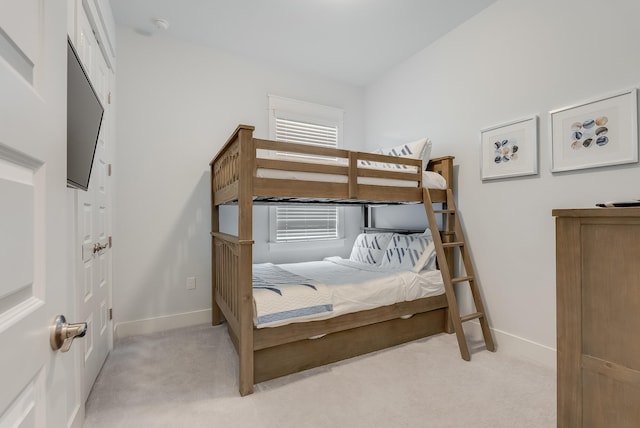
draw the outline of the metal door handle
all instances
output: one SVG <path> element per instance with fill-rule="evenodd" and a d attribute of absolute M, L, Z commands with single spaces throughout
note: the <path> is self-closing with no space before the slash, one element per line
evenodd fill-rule
<path fill-rule="evenodd" d="M 51 331 L 50 339 L 50 343 L 53 350 L 61 349 L 61 352 L 67 352 L 70 348 L 74 338 L 79 337 L 84 337 L 87 329 L 87 322 L 79 323 L 67 323 L 64 315 L 57 316 Z"/>

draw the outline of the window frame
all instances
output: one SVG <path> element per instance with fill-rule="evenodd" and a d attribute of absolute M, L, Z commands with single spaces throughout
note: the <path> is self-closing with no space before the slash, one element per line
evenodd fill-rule
<path fill-rule="evenodd" d="M 269 136 L 270 140 L 276 140 L 276 122 L 277 118 L 312 124 L 335 127 L 337 128 L 337 135 L 336 148 L 340 148 L 342 140 L 344 113 L 342 109 L 268 94 L 269 118 Z M 270 206 L 269 211 L 269 248 L 275 250 L 282 246 L 286 246 L 288 250 L 296 246 L 307 247 L 311 241 L 314 246 L 331 247 L 344 244 L 345 233 L 344 228 L 344 208 L 331 206 L 336 210 L 337 238 L 282 240 L 277 240 L 277 206 Z M 309 209 L 317 209 L 316 205 Z"/>

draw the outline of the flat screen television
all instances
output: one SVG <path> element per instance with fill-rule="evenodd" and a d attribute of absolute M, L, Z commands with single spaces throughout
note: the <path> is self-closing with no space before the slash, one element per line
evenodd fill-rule
<path fill-rule="evenodd" d="M 93 162 L 103 117 L 104 109 L 88 77 L 70 40 L 68 38 L 67 101 L 67 186 L 83 190 L 88 190 Z"/>

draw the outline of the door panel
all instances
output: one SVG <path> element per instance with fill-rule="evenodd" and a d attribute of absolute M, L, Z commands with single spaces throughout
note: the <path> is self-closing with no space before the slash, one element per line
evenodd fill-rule
<path fill-rule="evenodd" d="M 46 336 L 38 335 L 36 329 L 39 322 L 47 324 L 43 307 L 45 303 L 44 296 L 37 278 L 36 265 L 39 271 L 42 267 L 35 247 L 43 242 L 42 232 L 36 230 L 38 218 L 41 214 L 36 200 L 43 192 L 37 181 L 35 176 L 42 167 L 42 162 L 15 151 L 7 146 L 0 146 L 0 194 L 3 200 L 0 248 L 2 284 L 0 291 L 0 340 L 10 340 L 2 343 L 15 343 L 29 355 L 37 353 L 49 354 L 48 350 L 42 346 L 48 343 Z M 35 401 L 36 392 L 41 390 L 43 382 L 35 382 L 45 365 L 41 358 L 25 358 L 23 363 L 19 355 L 3 346 L 3 351 L 0 355 L 0 371 L 9 364 L 14 367 L 11 374 L 7 373 L 6 384 L 3 377 L 3 386 L 0 390 L 0 409 L 5 409 L 19 394 L 21 403 L 29 403 L 29 409 L 37 410 L 40 403 Z M 18 333 L 23 329 L 39 336 L 42 343 L 27 340 Z"/>
<path fill-rule="evenodd" d="M 91 76 L 94 65 L 93 58 L 97 51 L 96 45 L 97 45 L 93 31 L 87 17 L 82 9 L 82 7 L 78 6 L 77 13 L 78 31 L 76 40 L 74 45 L 85 70 Z M 95 90 L 95 84 L 92 79 L 92 81 Z"/>
<path fill-rule="evenodd" d="M 19 245 L 5 246 L 0 247 L 0 271 L 4 273 L 4 279 L 0 284 L 0 312 L 4 308 L 8 309 L 12 305 L 16 304 L 33 295 L 32 287 L 33 283 L 31 276 L 33 272 L 34 236 L 34 192 L 32 180 L 33 172 L 27 168 L 22 168 L 5 160 L 0 163 L 0 194 L 12 202 L 3 207 L 2 214 L 4 221 L 0 223 L 0 236 L 7 242 L 19 243 Z M 20 178 L 27 179 L 24 183 Z M 9 303 L 10 298 L 13 302 Z"/>
<path fill-rule="evenodd" d="M 52 350 L 49 343 L 50 328 L 56 315 L 65 312 L 69 290 L 66 272 L 65 234 L 64 221 L 66 214 L 66 2 L 46 2 L 42 0 L 0 0 L 0 118 L 0 234 L 0 341 L 2 348 L 0 355 L 0 426 L 19 426 L 58 427 L 66 425 L 66 378 L 63 369 L 64 355 Z"/>
<path fill-rule="evenodd" d="M 13 1 L 1 0 L 0 5 L 1 10 L 11 10 L 13 14 L 0 14 L 0 54 L 27 82 L 33 82 L 33 73 L 37 58 L 38 38 L 42 30 L 39 25 L 38 15 L 43 6 L 37 0 Z M 14 19 L 14 16 L 25 17 L 25 21 Z"/>

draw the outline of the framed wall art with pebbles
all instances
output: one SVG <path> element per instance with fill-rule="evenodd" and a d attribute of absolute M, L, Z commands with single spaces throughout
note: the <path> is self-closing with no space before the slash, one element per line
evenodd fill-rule
<path fill-rule="evenodd" d="M 482 180 L 498 179 L 537 174 L 538 170 L 538 117 L 534 115 L 529 117 L 490 127 L 481 130 L 481 176 Z"/>
<path fill-rule="evenodd" d="M 551 172 L 557 172 L 638 162 L 637 105 L 637 89 L 634 88 L 549 112 L 551 151 Z"/>

